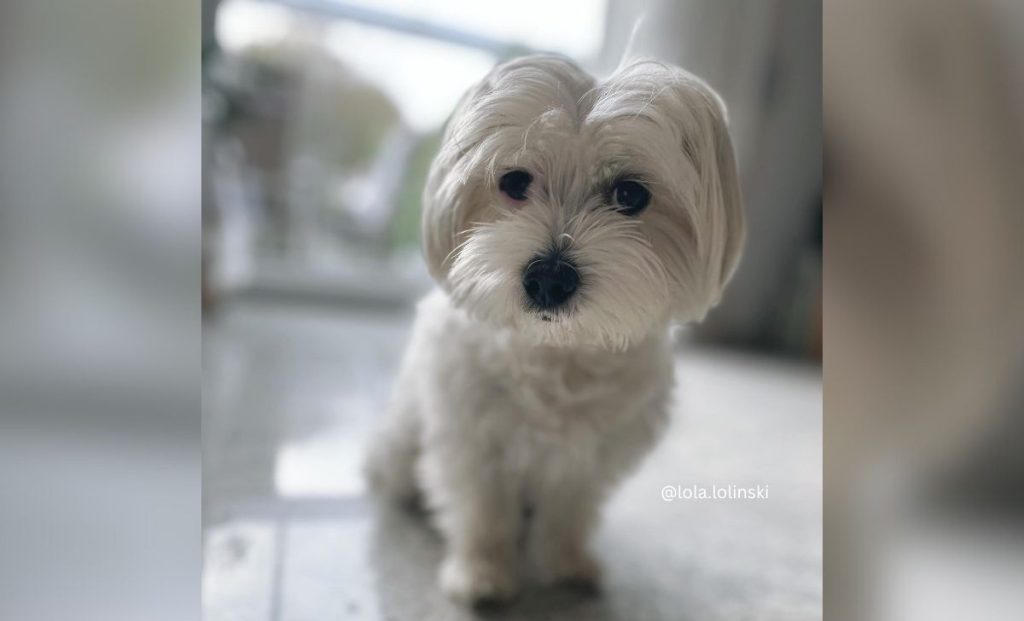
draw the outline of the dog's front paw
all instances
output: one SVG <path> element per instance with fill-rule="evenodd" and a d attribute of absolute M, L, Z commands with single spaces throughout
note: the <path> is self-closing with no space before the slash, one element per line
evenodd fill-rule
<path fill-rule="evenodd" d="M 478 606 L 503 603 L 513 598 L 517 592 L 518 586 L 514 568 L 482 558 L 466 558 L 449 556 L 442 565 L 440 576 L 441 588 L 448 596 L 458 601 Z"/>
<path fill-rule="evenodd" d="M 556 555 L 550 555 L 545 559 L 544 574 L 546 581 L 550 584 L 565 586 L 587 593 L 596 593 L 600 590 L 601 576 L 602 572 L 600 564 L 586 551 L 578 551 L 570 553 L 564 553 Z"/>

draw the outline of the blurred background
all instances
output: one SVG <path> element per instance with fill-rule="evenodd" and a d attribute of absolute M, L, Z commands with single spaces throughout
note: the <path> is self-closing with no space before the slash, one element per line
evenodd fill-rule
<path fill-rule="evenodd" d="M 568 55 L 597 76 L 610 75 L 622 58 L 637 23 L 630 56 L 650 56 L 680 65 L 705 78 L 726 100 L 742 181 L 749 232 L 745 256 L 723 302 L 705 323 L 681 335 L 677 422 L 657 453 L 613 500 L 596 545 L 609 573 L 606 598 L 582 602 L 555 593 L 531 592 L 507 614 L 522 619 L 813 619 L 821 616 L 821 8 L 816 2 L 797 0 L 763 2 L 578 0 L 555 2 L 527 0 L 510 5 L 460 0 L 226 0 L 203 2 L 204 607 L 208 619 L 460 619 L 474 616 L 447 603 L 435 587 L 440 544 L 421 522 L 370 504 L 359 468 L 369 429 L 384 410 L 411 324 L 413 304 L 432 287 L 419 249 L 420 194 L 445 121 L 464 92 L 502 60 L 539 51 Z M 767 501 L 664 503 L 658 491 L 668 485 L 769 486 Z"/>

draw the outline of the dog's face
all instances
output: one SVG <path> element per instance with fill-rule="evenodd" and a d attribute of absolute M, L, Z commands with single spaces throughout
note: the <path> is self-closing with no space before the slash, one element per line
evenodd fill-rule
<path fill-rule="evenodd" d="M 717 302 L 738 261 L 744 228 L 733 153 L 720 100 L 704 83 L 680 69 L 649 61 L 634 63 L 600 83 L 567 60 L 553 57 L 526 57 L 499 66 L 463 98 L 445 131 L 442 147 L 433 164 L 424 194 L 423 239 L 430 272 L 459 308 L 494 326 L 510 327 L 550 344 L 623 348 L 674 321 L 700 320 Z"/>

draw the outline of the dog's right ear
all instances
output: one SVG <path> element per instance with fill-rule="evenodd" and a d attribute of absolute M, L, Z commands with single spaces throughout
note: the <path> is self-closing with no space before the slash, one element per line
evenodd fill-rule
<path fill-rule="evenodd" d="M 471 182 L 471 168 L 465 160 L 467 152 L 473 145 L 467 142 L 464 118 L 475 102 L 492 88 L 491 79 L 497 67 L 462 97 L 443 131 L 440 150 L 433 161 L 428 174 L 422 198 L 421 235 L 423 250 L 429 273 L 442 288 L 447 290 L 447 278 L 457 246 L 464 241 L 472 222 L 472 214 L 478 210 L 474 208 L 474 188 Z M 484 197 L 478 195 L 475 202 L 482 204 Z"/>

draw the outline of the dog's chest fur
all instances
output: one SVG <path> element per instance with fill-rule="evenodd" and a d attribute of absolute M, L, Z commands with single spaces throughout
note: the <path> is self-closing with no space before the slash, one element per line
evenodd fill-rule
<path fill-rule="evenodd" d="M 607 432 L 649 402 L 649 391 L 655 389 L 657 371 L 654 367 L 653 343 L 645 343 L 642 350 L 613 354 L 601 351 L 579 351 L 517 343 L 513 335 L 505 334 L 489 346 L 495 348 L 486 358 L 495 381 L 510 402 L 519 406 L 523 422 L 542 437 L 557 439 L 558 435 Z"/>
<path fill-rule="evenodd" d="M 509 331 L 487 327 L 451 307 L 445 295 L 437 292 L 420 306 L 417 347 L 435 363 L 425 367 L 437 370 L 433 385 L 437 407 L 428 408 L 427 417 L 437 417 L 434 422 L 441 425 L 462 424 L 497 444 L 512 466 L 517 463 L 524 468 L 553 458 L 589 462 L 597 458 L 603 444 L 642 429 L 653 428 L 662 420 L 672 382 L 671 354 L 667 335 L 655 335 L 623 352 L 539 346 Z"/>

